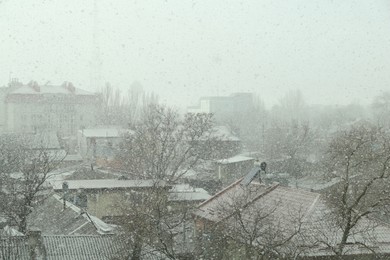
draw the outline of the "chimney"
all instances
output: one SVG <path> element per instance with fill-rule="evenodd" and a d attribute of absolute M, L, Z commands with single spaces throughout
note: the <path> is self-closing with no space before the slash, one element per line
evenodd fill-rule
<path fill-rule="evenodd" d="M 65 89 L 69 91 L 70 93 L 75 94 L 75 89 L 74 85 L 70 82 L 65 81 L 62 85 Z"/>
<path fill-rule="evenodd" d="M 9 83 L 8 86 L 11 87 L 16 87 L 24 85 L 20 82 L 19 82 L 18 78 L 12 78 Z"/>
<path fill-rule="evenodd" d="M 37 228 L 32 228 L 27 231 L 26 237 L 27 235 L 27 242 L 29 250 L 30 259 L 33 260 L 47 260 L 46 248 L 45 247 L 41 233 L 41 230 Z"/>

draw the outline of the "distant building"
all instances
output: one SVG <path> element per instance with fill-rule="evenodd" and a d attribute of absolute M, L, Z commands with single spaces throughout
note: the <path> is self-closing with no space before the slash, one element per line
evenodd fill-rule
<path fill-rule="evenodd" d="M 15 79 L 6 87 L 0 87 L 0 132 L 15 132 L 34 133 L 46 131 L 55 132 L 61 137 L 70 136 L 75 136 L 78 130 L 87 127 L 96 125 L 99 117 L 101 104 L 101 99 L 100 95 L 79 89 L 74 87 L 72 83 L 66 82 L 61 85 L 40 85 L 36 82 L 32 81 L 26 85 L 22 84 Z"/>
<path fill-rule="evenodd" d="M 97 128 L 88 128 L 79 130 L 77 136 L 78 147 L 80 155 L 85 159 L 90 159 L 96 162 L 97 165 L 102 166 L 106 166 L 110 164 L 115 164 L 114 160 L 120 144 L 123 140 L 126 134 L 131 134 L 131 130 L 123 129 L 116 127 L 99 127 Z"/>
<path fill-rule="evenodd" d="M 188 113 L 213 113 L 217 121 L 222 121 L 230 117 L 244 114 L 253 108 L 253 93 L 235 93 L 229 96 L 220 96 L 202 97 L 199 102 L 199 106 L 192 106 L 187 108 Z"/>

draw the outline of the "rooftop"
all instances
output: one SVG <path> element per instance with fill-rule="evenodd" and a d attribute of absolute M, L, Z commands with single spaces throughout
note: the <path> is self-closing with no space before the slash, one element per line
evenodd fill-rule
<path fill-rule="evenodd" d="M 192 187 L 188 184 L 180 184 L 178 185 L 174 185 L 170 191 L 169 197 L 169 201 L 173 202 L 174 201 L 198 201 L 198 202 L 207 200 L 211 197 L 208 193 L 207 191 L 202 188 L 194 188 Z"/>
<path fill-rule="evenodd" d="M 84 236 L 42 235 L 42 241 L 46 250 L 47 260 L 90 260 L 113 259 L 123 259 L 124 255 L 129 254 L 130 250 L 124 239 L 117 236 L 94 236 L 82 235 Z M 30 260 L 28 241 L 27 236 L 20 236 L 16 237 L 0 238 L 0 259 L 5 260 L 11 259 L 26 260 Z M 144 248 L 141 254 L 141 259 L 165 259 L 152 249 Z"/>
<path fill-rule="evenodd" d="M 69 190 L 73 190 L 84 189 L 88 190 L 95 189 L 115 189 L 138 188 L 147 188 L 152 187 L 157 185 L 165 187 L 166 183 L 162 181 L 152 180 L 151 179 L 147 180 L 129 180 L 107 179 L 102 179 L 94 180 L 67 180 Z M 54 181 L 52 183 L 54 191 L 58 191 L 62 190 L 62 185 L 64 181 Z"/>
<path fill-rule="evenodd" d="M 109 128 L 89 128 L 87 129 L 79 130 L 79 133 L 83 134 L 81 135 L 88 138 L 94 137 L 97 138 L 119 138 L 123 136 L 124 134 L 131 133 L 132 131 L 127 129 Z"/>
<path fill-rule="evenodd" d="M 86 213 L 82 213 L 81 209 L 71 203 L 67 202 L 64 211 L 63 205 L 63 201 L 61 197 L 55 194 L 48 198 L 29 215 L 28 222 L 28 227 L 37 227 L 46 235 L 88 235 L 109 234 L 113 234 L 115 229 L 115 225 L 110 225 L 97 218 Z"/>
<path fill-rule="evenodd" d="M 254 225 L 259 225 L 261 230 L 266 226 L 278 227 L 285 235 L 296 233 L 296 225 L 300 225 L 300 236 L 291 241 L 300 247 L 305 248 L 304 254 L 312 256 L 333 254 L 328 245 L 337 245 L 341 239 L 342 233 L 333 212 L 329 206 L 322 198 L 320 194 L 302 189 L 282 186 L 277 183 L 266 184 L 253 181 L 247 186 L 241 185 L 241 178 L 212 197 L 199 205 L 193 214 L 195 218 L 206 220 L 213 223 L 223 223 L 232 228 L 238 229 L 236 215 L 241 216 L 242 223 L 248 228 Z M 373 253 L 367 248 L 374 247 L 378 253 L 390 253 L 390 226 L 370 218 L 363 217 L 353 229 L 352 234 L 348 239 L 346 249 L 347 254 Z M 363 242 L 368 247 L 357 246 Z M 262 239 L 259 232 L 259 242 Z M 264 222 L 257 223 L 259 219 Z M 326 241 L 320 243 L 317 241 Z"/>
<path fill-rule="evenodd" d="M 218 163 L 223 164 L 229 164 L 233 163 L 242 162 L 246 161 L 255 160 L 254 158 L 241 155 L 237 155 L 226 159 L 217 160 Z"/>
<path fill-rule="evenodd" d="M 35 82 L 33 82 L 26 85 L 23 85 L 11 88 L 8 92 L 8 94 L 40 95 L 45 94 L 68 95 L 86 95 L 88 96 L 95 95 L 94 93 L 77 88 L 74 87 L 71 83 L 65 82 L 64 84 L 60 85 L 39 85 Z"/>

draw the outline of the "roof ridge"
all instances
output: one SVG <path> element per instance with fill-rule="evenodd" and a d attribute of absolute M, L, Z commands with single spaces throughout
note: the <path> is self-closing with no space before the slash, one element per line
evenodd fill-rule
<path fill-rule="evenodd" d="M 42 237 L 73 237 L 71 238 L 76 237 L 85 237 L 100 238 L 104 237 L 115 236 L 115 234 L 110 234 L 100 235 L 96 234 L 98 235 L 90 235 L 86 234 L 82 235 L 79 234 L 75 235 L 68 235 L 70 234 L 65 235 L 57 234 L 58 235 L 52 234 L 42 234 Z"/>
<path fill-rule="evenodd" d="M 212 196 L 208 199 L 198 205 L 197 208 L 199 208 L 204 205 L 208 203 L 218 197 L 231 188 L 241 182 L 244 177 L 241 177 L 241 178 L 231 184 L 217 193 Z"/>

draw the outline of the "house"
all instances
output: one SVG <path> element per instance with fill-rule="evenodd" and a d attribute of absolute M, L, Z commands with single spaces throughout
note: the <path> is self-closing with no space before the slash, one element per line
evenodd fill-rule
<path fill-rule="evenodd" d="M 67 201 L 64 202 L 63 198 L 56 194 L 53 195 L 44 200 L 42 204 L 33 209 L 32 213 L 28 216 L 27 225 L 28 228 L 39 228 L 44 235 L 109 235 L 115 233 L 116 226 L 108 224 L 71 203 Z"/>
<path fill-rule="evenodd" d="M 31 132 L 36 133 L 44 131 L 55 132 L 62 137 L 71 136 L 75 136 L 78 130 L 87 127 L 95 126 L 97 124 L 101 106 L 101 96 L 75 87 L 72 83 L 66 82 L 61 85 L 41 85 L 34 81 L 27 84 L 23 84 L 16 79 L 13 79 L 8 86 L 0 88 L 0 132 L 29 133 Z"/>
<path fill-rule="evenodd" d="M 169 190 L 172 187 L 163 181 L 151 180 L 130 180 L 108 179 L 95 179 L 93 180 L 76 180 L 54 181 L 51 183 L 55 192 L 62 194 L 66 191 L 67 200 L 84 209 L 93 215 L 104 220 L 123 215 L 125 210 L 122 206 L 126 204 L 124 203 L 140 193 L 147 193 L 156 188 Z"/>
<path fill-rule="evenodd" d="M 130 259 L 130 249 L 124 237 L 111 235 L 112 236 L 80 235 L 76 236 L 72 235 L 43 235 L 39 229 L 30 229 L 26 236 L 12 236 L 0 238 L 0 260 L 93 260 L 116 259 Z M 141 255 L 141 259 L 146 259 L 157 260 L 166 259 L 160 254 L 149 248 L 143 248 Z"/>
<path fill-rule="evenodd" d="M 221 181 L 224 184 L 228 184 L 250 171 L 253 167 L 255 160 L 254 158 L 242 155 L 236 155 L 229 158 L 224 159 L 216 160 L 215 165 L 216 163 L 216 173 L 217 179 Z"/>
<path fill-rule="evenodd" d="M 231 259 L 244 259 L 253 254 L 267 254 L 272 259 L 276 257 L 290 259 L 338 259 L 333 250 L 340 243 L 342 234 L 333 211 L 329 207 L 319 193 L 296 188 L 283 186 L 278 183 L 263 183 L 253 173 L 259 172 L 255 167 L 250 175 L 239 179 L 198 206 L 193 215 L 196 235 L 199 247 L 225 248 L 224 254 Z M 344 249 L 345 259 L 373 259 L 377 256 L 390 257 L 390 226 L 373 219 L 364 217 L 353 229 Z M 224 240 L 217 240 L 222 236 Z"/>
<path fill-rule="evenodd" d="M 92 160 L 96 161 L 97 165 L 104 166 L 114 161 L 116 153 L 118 150 L 119 146 L 123 139 L 126 134 L 131 134 L 131 130 L 114 127 L 100 127 L 98 128 L 87 128 L 79 130 L 77 135 L 79 152 L 83 158 Z"/>

